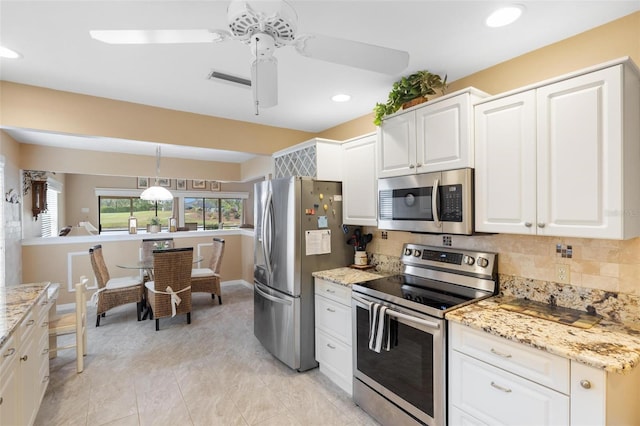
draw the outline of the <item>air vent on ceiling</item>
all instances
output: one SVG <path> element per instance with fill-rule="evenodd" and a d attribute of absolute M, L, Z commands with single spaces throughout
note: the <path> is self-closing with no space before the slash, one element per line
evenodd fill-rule
<path fill-rule="evenodd" d="M 210 80 L 218 80 L 224 82 L 232 83 L 233 84 L 247 87 L 251 87 L 251 80 L 241 77 L 233 75 L 220 72 L 214 70 L 209 73 L 207 78 Z"/>

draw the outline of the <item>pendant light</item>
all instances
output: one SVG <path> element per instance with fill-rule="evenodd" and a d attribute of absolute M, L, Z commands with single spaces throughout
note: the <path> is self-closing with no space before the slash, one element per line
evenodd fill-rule
<path fill-rule="evenodd" d="M 173 196 L 170 191 L 163 187 L 159 186 L 158 182 L 159 180 L 160 158 L 161 149 L 159 144 L 156 149 L 156 171 L 155 184 L 146 189 L 141 193 L 140 198 L 144 200 L 151 201 L 165 201 L 172 200 Z"/>

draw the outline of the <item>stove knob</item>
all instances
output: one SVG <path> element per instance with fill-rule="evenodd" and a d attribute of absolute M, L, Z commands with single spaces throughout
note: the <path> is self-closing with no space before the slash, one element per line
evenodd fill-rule
<path fill-rule="evenodd" d="M 405 257 L 406 256 L 410 256 L 412 254 L 412 250 L 408 248 L 406 248 L 404 252 Z"/>
<path fill-rule="evenodd" d="M 487 267 L 489 262 L 486 258 L 480 257 L 477 260 L 478 267 L 479 266 L 483 268 Z"/>
<path fill-rule="evenodd" d="M 467 265 L 471 266 L 472 265 L 475 263 L 475 259 L 473 257 L 466 255 L 463 258 L 463 262 Z"/>
<path fill-rule="evenodd" d="M 413 252 L 413 256 L 416 257 L 420 257 L 421 255 L 421 251 L 416 249 Z"/>

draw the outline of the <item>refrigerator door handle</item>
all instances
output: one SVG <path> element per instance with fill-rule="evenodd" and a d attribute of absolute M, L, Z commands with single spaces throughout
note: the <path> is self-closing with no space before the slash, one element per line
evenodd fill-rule
<path fill-rule="evenodd" d="M 256 292 L 266 299 L 276 303 L 284 304 L 288 305 L 292 305 L 293 302 L 289 300 L 270 295 L 260 288 L 263 286 L 257 283 L 254 283 L 255 288 Z"/>
<path fill-rule="evenodd" d="M 272 193 L 270 190 L 267 195 L 267 199 L 265 205 L 265 210 L 263 216 L 262 231 L 263 235 L 262 242 L 262 247 L 265 260 L 265 266 L 266 266 L 269 278 L 269 284 L 271 281 L 272 272 L 271 261 L 271 249 L 273 232 L 272 231 L 273 224 L 272 215 Z"/>

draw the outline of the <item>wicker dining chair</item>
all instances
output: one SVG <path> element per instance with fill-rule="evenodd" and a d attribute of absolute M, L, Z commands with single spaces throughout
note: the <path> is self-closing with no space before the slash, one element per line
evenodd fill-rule
<path fill-rule="evenodd" d="M 193 247 L 160 250 L 153 251 L 154 280 L 145 282 L 146 298 L 150 312 L 150 319 L 155 319 L 156 332 L 159 330 L 159 318 L 172 317 L 179 314 L 186 314 L 188 324 L 191 324 L 191 271 L 193 259 Z"/>
<path fill-rule="evenodd" d="M 100 318 L 105 316 L 106 312 L 113 308 L 124 304 L 133 303 L 137 303 L 137 318 L 140 322 L 143 305 L 143 280 L 138 276 L 129 276 L 125 277 L 111 278 L 103 256 L 101 245 L 95 245 L 89 249 L 91 263 L 98 285 L 98 289 L 91 299 L 97 306 L 96 328 L 100 326 Z"/>
<path fill-rule="evenodd" d="M 220 238 L 213 238 L 213 245 L 212 256 L 210 260 L 208 268 L 194 268 L 191 272 L 191 292 L 201 292 L 210 293 L 213 300 L 218 295 L 219 303 L 222 304 L 220 278 L 220 274 L 219 274 L 225 247 L 225 240 Z"/>
<path fill-rule="evenodd" d="M 159 249 L 174 249 L 174 239 L 169 237 L 170 238 L 165 238 L 143 239 L 141 245 L 140 257 L 140 261 L 149 264 L 153 264 L 153 251 Z M 145 282 L 153 279 L 152 270 L 141 270 L 143 275 L 142 276 Z"/>

